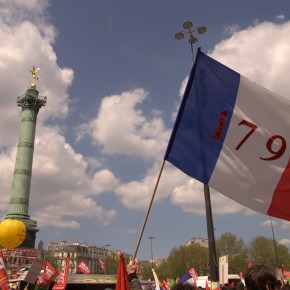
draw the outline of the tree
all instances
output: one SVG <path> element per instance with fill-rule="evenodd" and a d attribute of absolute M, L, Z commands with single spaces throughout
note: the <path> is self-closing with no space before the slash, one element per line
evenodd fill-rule
<path fill-rule="evenodd" d="M 162 265 L 167 269 L 169 277 L 173 278 L 180 277 L 184 274 L 188 272 L 189 269 L 194 268 L 199 275 L 203 274 L 206 275 L 208 274 L 208 265 L 209 261 L 208 254 L 208 248 L 200 246 L 199 244 L 192 244 L 188 246 L 181 246 L 178 248 L 173 248 L 170 253 L 167 260 L 167 265 Z"/>
<path fill-rule="evenodd" d="M 270 265 L 281 268 L 282 263 L 286 268 L 290 266 L 289 261 L 290 257 L 288 248 L 281 244 L 276 244 L 276 250 L 275 245 L 273 239 L 264 237 L 263 236 L 259 236 L 252 239 L 248 246 L 249 250 L 249 256 L 251 261 L 255 264 L 265 264 Z M 277 252 L 277 257 L 276 255 Z M 278 257 L 278 262 L 277 260 Z"/>
<path fill-rule="evenodd" d="M 107 258 L 107 263 L 106 267 L 107 271 L 107 274 L 117 274 L 118 270 L 119 262 L 119 253 L 117 252 L 109 252 Z"/>
<path fill-rule="evenodd" d="M 153 280 L 152 265 L 150 261 L 140 261 L 140 272 L 138 276 L 140 276 L 138 277 L 144 280 Z"/>
<path fill-rule="evenodd" d="M 56 253 L 50 250 L 46 250 L 48 251 L 45 251 L 44 259 L 50 263 L 53 267 L 59 271 L 61 270 L 61 266 L 62 266 L 61 262 L 55 254 Z"/>
<path fill-rule="evenodd" d="M 277 253 L 278 257 L 278 268 L 281 268 L 290 269 L 290 259 L 289 248 L 286 246 L 281 244 L 277 244 L 276 242 Z"/>
<path fill-rule="evenodd" d="M 241 238 L 237 238 L 234 234 L 227 232 L 223 234 L 222 234 L 218 240 L 216 241 L 217 253 L 219 257 L 223 256 L 228 255 L 229 267 L 229 273 L 233 274 L 237 274 L 240 272 L 245 270 L 247 261 L 248 251 L 246 246 L 244 242 Z"/>

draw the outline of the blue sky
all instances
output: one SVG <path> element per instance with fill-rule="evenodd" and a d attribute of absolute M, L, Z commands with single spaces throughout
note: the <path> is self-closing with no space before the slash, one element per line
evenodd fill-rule
<path fill-rule="evenodd" d="M 16 98 L 24 93 L 31 82 L 30 68 L 34 65 L 40 68 L 37 85 L 40 95 L 47 96 L 47 104 L 39 111 L 37 127 L 30 199 L 30 217 L 38 221 L 39 231 L 36 242 L 43 240 L 46 247 L 49 242 L 78 241 L 100 246 L 110 244 L 110 249 L 134 253 L 142 225 L 164 154 L 187 78 L 192 65 L 191 50 L 186 38 L 177 42 L 173 36 L 181 30 L 184 22 L 190 20 L 194 26 L 205 25 L 209 31 L 203 35 L 196 35 L 199 41 L 194 48 L 201 47 L 203 51 L 252 80 L 289 99 L 290 39 L 290 1 L 248 0 L 189 1 L 185 0 L 49 0 L 0 0 L 0 31 L 1 41 L 0 52 L 1 98 L 0 131 L 1 135 L 0 154 L 0 164 L 3 169 L 0 179 L 0 202 L 1 218 L 6 215 L 10 196 L 21 115 L 21 111 L 16 104 Z M 153 251 L 155 257 L 166 257 L 171 249 L 184 244 L 193 237 L 207 237 L 203 189 L 202 185 L 166 163 L 136 258 L 146 259 L 151 257 L 149 236 L 154 236 Z M 259 235 L 273 238 L 269 217 L 245 208 L 211 189 L 211 198 L 216 239 L 226 232 L 232 232 L 247 242 Z M 272 218 L 276 240 L 288 246 L 290 242 L 289 222 Z"/>

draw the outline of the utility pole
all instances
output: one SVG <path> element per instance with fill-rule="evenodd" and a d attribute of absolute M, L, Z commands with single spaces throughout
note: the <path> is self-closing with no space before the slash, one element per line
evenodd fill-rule
<path fill-rule="evenodd" d="M 156 238 L 154 236 L 150 236 L 147 238 L 151 240 L 151 256 L 152 270 L 154 267 L 153 252 L 153 245 L 152 240 Z"/>

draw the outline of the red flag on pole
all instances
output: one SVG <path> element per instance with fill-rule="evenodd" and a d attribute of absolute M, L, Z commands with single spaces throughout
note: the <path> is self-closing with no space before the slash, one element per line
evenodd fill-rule
<path fill-rule="evenodd" d="M 78 265 L 78 270 L 83 273 L 86 274 L 91 274 L 91 271 L 90 270 L 84 261 L 80 261 L 82 262 Z"/>
<path fill-rule="evenodd" d="M 164 290 L 169 290 L 168 285 L 166 282 L 167 281 L 162 280 L 161 285 Z"/>
<path fill-rule="evenodd" d="M 121 251 L 119 254 L 119 263 L 117 277 L 116 286 L 115 290 L 125 290 L 129 289 L 129 284 L 127 276 L 126 268 L 123 255 Z"/>
<path fill-rule="evenodd" d="M 46 262 L 43 273 L 41 275 L 38 279 L 37 281 L 37 285 L 38 285 L 43 289 L 48 288 L 51 283 L 54 282 L 55 278 L 59 275 L 58 271 L 47 261 Z"/>
<path fill-rule="evenodd" d="M 104 260 L 99 259 L 100 264 L 102 269 L 103 269 L 103 270 L 106 275 L 105 264 L 103 261 Z"/>
<path fill-rule="evenodd" d="M 205 288 L 206 290 L 210 290 L 210 288 L 208 284 L 208 281 L 206 279 L 206 283 Z"/>
<path fill-rule="evenodd" d="M 57 281 L 53 287 L 52 290 L 65 290 L 67 282 L 68 275 L 69 271 L 70 258 L 70 254 L 69 256 L 68 254 L 66 262 L 59 275 Z"/>
<path fill-rule="evenodd" d="M 0 251 L 0 288 L 3 290 L 10 290 L 9 282 L 7 274 L 5 265 L 4 258 L 2 251 Z"/>

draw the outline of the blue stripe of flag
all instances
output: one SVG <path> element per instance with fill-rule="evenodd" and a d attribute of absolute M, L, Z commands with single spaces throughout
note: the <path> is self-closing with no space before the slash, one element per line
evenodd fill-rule
<path fill-rule="evenodd" d="M 165 155 L 164 159 L 168 161 L 188 175 L 208 185 L 208 183 L 220 154 L 225 136 L 228 129 L 235 105 L 240 79 L 240 75 L 236 72 L 216 61 L 198 50 L 196 61 L 192 69 L 172 133 Z M 213 138 L 217 132 L 222 112 L 226 112 L 227 116 L 225 119 L 220 136 L 221 141 L 218 141 Z"/>

